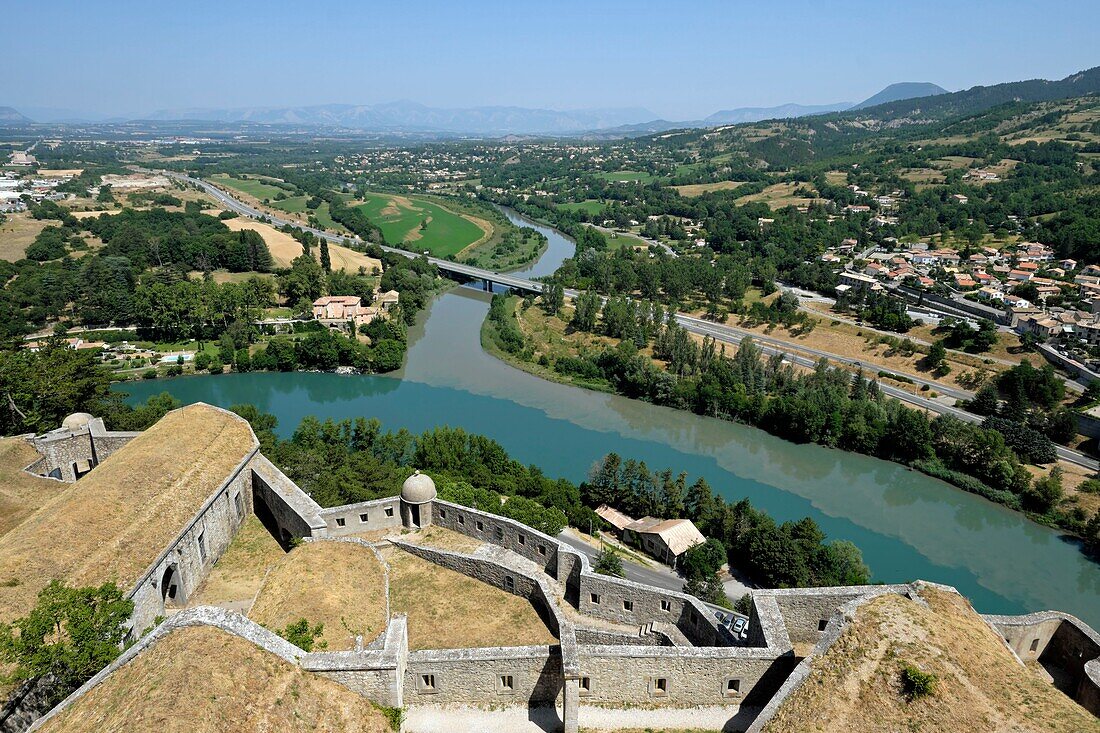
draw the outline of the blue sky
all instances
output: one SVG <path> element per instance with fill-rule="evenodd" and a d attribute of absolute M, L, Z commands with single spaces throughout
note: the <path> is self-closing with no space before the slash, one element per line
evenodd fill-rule
<path fill-rule="evenodd" d="M 955 2 L 711 2 L 485 1 L 449 2 L 208 1 L 172 2 L 6 0 L 0 7 L 4 38 L 0 106 L 55 107 L 129 116 L 162 108 L 264 106 L 383 102 L 405 99 L 442 107 L 505 105 L 554 108 L 643 107 L 671 120 L 700 117 L 722 108 L 859 101 L 895 81 L 931 81 L 951 89 L 1036 77 L 1057 78 L 1100 64 L 1100 1 Z"/>

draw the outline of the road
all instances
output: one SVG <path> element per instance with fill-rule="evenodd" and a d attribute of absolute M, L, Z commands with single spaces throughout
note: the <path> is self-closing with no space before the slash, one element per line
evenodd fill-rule
<path fill-rule="evenodd" d="M 875 374 L 880 368 L 870 364 L 865 365 L 859 360 L 757 334 L 748 330 L 682 314 L 676 314 L 677 323 L 690 332 L 711 337 L 721 343 L 736 345 L 750 336 L 765 354 L 783 353 L 792 363 L 811 368 L 822 358 L 850 368 L 864 368 Z M 165 175 L 200 187 L 228 209 L 249 217 L 267 219 L 277 226 L 289 225 L 298 227 L 338 244 L 346 238 L 341 236 L 288 221 L 247 205 L 207 182 L 174 172 L 159 171 Z M 476 280 L 485 279 L 524 292 L 541 292 L 542 285 L 538 282 L 433 257 L 426 258 L 441 269 Z M 948 414 L 971 423 L 981 422 L 982 418 L 940 401 L 920 396 L 880 382 L 879 386 L 883 393 L 937 414 Z M 973 398 L 973 392 L 943 385 L 918 375 L 889 370 L 920 385 L 957 400 L 967 400 Z M 1055 446 L 1058 458 L 1093 471 L 1100 470 L 1100 462 L 1063 446 Z M 417 253 L 382 245 L 383 250 L 409 257 L 419 257 Z M 575 299 L 581 291 L 565 288 L 565 296 Z"/>
<path fill-rule="evenodd" d="M 677 592 L 683 592 L 684 579 L 672 570 L 661 566 L 651 568 L 643 566 L 624 555 L 620 554 L 622 560 L 625 579 L 634 582 Z M 557 535 L 557 539 L 594 561 L 596 552 L 595 548 L 574 535 L 567 528 Z M 750 588 L 737 583 L 733 585 L 725 584 L 726 595 L 733 604 Z M 712 610 L 728 614 L 732 612 L 709 603 L 703 603 Z"/>

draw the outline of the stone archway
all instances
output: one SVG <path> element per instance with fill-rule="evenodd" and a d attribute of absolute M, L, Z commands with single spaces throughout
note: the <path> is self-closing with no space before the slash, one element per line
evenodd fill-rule
<path fill-rule="evenodd" d="M 185 603 L 185 594 L 183 588 L 182 576 L 177 566 L 174 562 L 167 567 L 162 575 L 159 586 L 162 599 L 162 603 L 165 608 L 182 607 Z"/>

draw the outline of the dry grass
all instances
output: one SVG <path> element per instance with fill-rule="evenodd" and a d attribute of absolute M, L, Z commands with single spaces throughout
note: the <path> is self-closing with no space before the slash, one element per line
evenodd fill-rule
<path fill-rule="evenodd" d="M 83 173 L 83 169 L 43 169 L 39 168 L 36 175 L 43 178 L 64 177 L 73 177 L 81 175 Z"/>
<path fill-rule="evenodd" d="M 452 570 L 444 568 L 400 550 L 389 550 L 387 558 L 390 571 L 391 610 L 408 614 L 409 649 L 433 649 L 544 645 L 552 645 L 558 643 L 532 605 L 526 600 Z"/>
<path fill-rule="evenodd" d="M 763 191 L 740 198 L 739 202 L 763 202 L 773 209 L 778 209 L 790 206 L 804 206 L 811 203 L 816 199 L 795 196 L 794 191 L 799 187 L 809 188 L 808 184 L 802 183 L 790 182 L 788 183 L 779 183 L 766 187 Z"/>
<path fill-rule="evenodd" d="M 251 229 L 259 233 L 267 245 L 278 268 L 291 267 L 291 261 L 303 253 L 302 245 L 288 234 L 279 231 L 270 225 L 242 217 L 238 217 L 222 222 L 233 231 Z M 376 269 L 381 273 L 382 269 L 381 261 L 339 245 L 329 243 L 329 250 L 333 269 L 342 269 L 355 273 L 362 266 L 369 275 Z M 319 258 L 319 247 L 313 247 L 314 258 Z"/>
<path fill-rule="evenodd" d="M 671 186 L 676 190 L 684 197 L 690 198 L 714 191 L 732 190 L 744 184 L 744 182 L 736 181 L 722 181 L 712 183 Z"/>
<path fill-rule="evenodd" d="M 485 544 L 473 538 L 456 531 L 432 525 L 418 531 L 402 535 L 401 539 L 410 543 L 440 549 L 468 554 L 472 553 Z"/>
<path fill-rule="evenodd" d="M 32 607 L 38 591 L 54 578 L 85 586 L 112 580 L 127 590 L 252 449 L 257 445 L 247 422 L 206 405 L 196 404 L 171 412 L 76 483 L 61 490 L 0 540 L 0 622 L 20 616 Z"/>
<path fill-rule="evenodd" d="M 34 220 L 28 212 L 6 214 L 6 221 L 0 224 L 0 260 L 17 261 L 24 258 L 26 249 L 50 222 L 43 220 Z"/>
<path fill-rule="evenodd" d="M 355 637 L 360 634 L 366 644 L 378 637 L 385 630 L 387 619 L 385 569 L 370 548 L 353 543 L 320 541 L 307 543 L 291 551 L 271 570 L 249 614 L 251 619 L 271 629 L 279 629 L 304 617 L 312 624 L 324 624 L 322 640 L 329 650 L 355 649 Z"/>
<path fill-rule="evenodd" d="M 22 469 L 38 459 L 39 455 L 30 443 L 21 438 L 1 438 L 0 443 L 0 536 L 5 534 L 21 522 L 52 496 L 65 489 L 66 485 L 55 480 L 42 478 L 28 473 Z"/>
<path fill-rule="evenodd" d="M 246 518 L 225 553 L 218 559 L 201 588 L 189 600 L 192 606 L 250 603 L 257 593 L 269 569 L 284 559 L 286 553 L 255 515 L 250 514 Z"/>
<path fill-rule="evenodd" d="M 1021 667 L 996 633 L 957 595 L 927 588 L 921 592 L 930 609 L 894 594 L 881 597 L 860 608 L 850 625 L 824 655 L 813 662 L 810 677 L 787 699 L 765 730 L 790 733 L 805 731 L 844 731 L 850 733 L 889 731 L 949 731 L 956 733 L 1007 731 L 1099 731 L 1100 721 L 1027 668 Z M 906 663 L 937 675 L 934 695 L 909 702 L 901 690 L 900 671 Z"/>
<path fill-rule="evenodd" d="M 43 733 L 103 733 L 107 731 L 157 731 L 161 733 L 219 733 L 223 731 L 313 731 L 327 733 L 389 733 L 388 723 L 367 699 L 330 680 L 308 673 L 236 636 L 208 626 L 177 629 L 116 672 L 43 727 Z"/>

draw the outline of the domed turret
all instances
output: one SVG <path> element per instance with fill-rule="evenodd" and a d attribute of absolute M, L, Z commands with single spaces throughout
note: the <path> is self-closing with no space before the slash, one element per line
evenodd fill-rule
<path fill-rule="evenodd" d="M 407 504 L 420 505 L 436 499 L 436 487 L 431 477 L 417 470 L 402 483 L 401 500 Z"/>
<path fill-rule="evenodd" d="M 93 415 L 85 412 L 79 412 L 68 415 L 62 422 L 62 428 L 71 431 L 81 430 L 86 427 L 91 421 L 95 419 Z"/>

